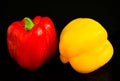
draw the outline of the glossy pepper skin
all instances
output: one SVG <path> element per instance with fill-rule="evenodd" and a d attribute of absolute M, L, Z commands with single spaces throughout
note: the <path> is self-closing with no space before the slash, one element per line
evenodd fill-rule
<path fill-rule="evenodd" d="M 108 35 L 107 32 L 102 25 L 98 22 L 90 18 L 77 18 L 68 23 L 63 29 L 60 35 L 59 49 L 60 53 L 60 59 L 64 64 L 66 63 L 70 63 L 70 64 L 74 70 L 80 73 L 89 73 L 94 71 L 106 64 L 112 57 L 113 56 L 113 52 L 114 50 L 112 45 L 108 39 Z"/>
<path fill-rule="evenodd" d="M 26 22 L 25 19 L 23 19 L 20 21 L 16 21 L 9 25 L 7 32 L 7 42 L 9 53 L 12 58 L 13 59 L 23 68 L 31 70 L 34 70 L 39 68 L 46 62 L 52 59 L 54 56 L 56 52 L 57 45 L 57 41 L 56 32 L 53 21 L 48 17 L 45 17 L 37 16 L 30 22 L 31 21 L 26 18 Z M 29 28 L 29 22 L 33 24 L 32 25 L 31 28 Z M 26 29 L 25 27 L 26 25 Z M 27 27 L 28 25 L 28 29 Z"/>

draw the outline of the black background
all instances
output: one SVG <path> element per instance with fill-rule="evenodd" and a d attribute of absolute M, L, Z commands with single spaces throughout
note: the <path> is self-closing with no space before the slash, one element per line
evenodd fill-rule
<path fill-rule="evenodd" d="M 120 68 L 120 50 L 119 52 L 120 46 L 120 22 L 119 17 L 120 19 L 119 8 L 119 3 L 114 1 L 106 0 L 99 0 L 93 1 L 89 0 L 87 1 L 83 1 L 79 0 L 79 2 L 74 1 L 76 0 L 70 1 L 54 1 L 26 0 L 8 0 L 10 1 L 5 0 L 1 0 L 0 5 L 0 81 L 5 81 L 6 79 L 20 81 L 18 80 L 25 81 L 74 81 L 118 81 L 120 80 L 119 76 Z M 18 66 L 16 62 L 13 61 L 10 57 L 7 49 L 6 38 L 7 29 L 9 25 L 13 22 L 17 20 L 20 20 L 27 16 L 28 17 L 33 18 L 37 15 L 44 16 L 48 16 L 53 20 L 56 30 L 58 39 L 58 43 L 59 41 L 60 32 L 61 32 L 63 28 L 67 23 L 73 19 L 80 17 L 87 17 L 92 18 L 96 20 L 102 24 L 107 31 L 108 33 L 108 38 L 112 44 L 114 48 L 114 54 L 111 60 L 106 64 L 104 66 L 93 72 L 88 74 L 84 74 L 78 73 L 73 70 L 69 64 L 64 65 L 60 62 L 59 57 L 59 51 L 57 48 L 57 52 L 55 58 L 51 61 L 47 63 L 46 63 L 39 69 L 35 71 L 30 71 L 23 69 Z"/>

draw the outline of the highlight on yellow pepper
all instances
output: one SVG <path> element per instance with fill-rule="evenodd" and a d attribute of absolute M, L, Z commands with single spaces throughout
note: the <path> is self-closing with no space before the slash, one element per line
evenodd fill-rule
<path fill-rule="evenodd" d="M 91 18 L 76 18 L 68 23 L 63 29 L 60 35 L 59 47 L 60 57 L 61 62 L 65 64 L 68 63 L 69 63 L 74 70 L 80 73 L 88 73 L 92 72 L 96 70 L 104 65 L 112 58 L 114 50 L 112 45 L 108 39 L 108 34 L 104 27 L 97 21 Z"/>

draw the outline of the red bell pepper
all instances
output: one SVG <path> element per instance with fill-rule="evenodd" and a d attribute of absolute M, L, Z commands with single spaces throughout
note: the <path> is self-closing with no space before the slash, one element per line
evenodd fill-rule
<path fill-rule="evenodd" d="M 57 37 L 56 32 L 53 21 L 48 17 L 45 17 L 37 16 L 32 20 L 27 17 L 20 21 L 16 21 L 9 25 L 7 32 L 7 40 L 8 50 L 10 55 L 18 64 L 20 66 L 23 68 L 33 70 L 40 68 L 44 63 L 53 58 L 56 53 L 57 45 Z"/>

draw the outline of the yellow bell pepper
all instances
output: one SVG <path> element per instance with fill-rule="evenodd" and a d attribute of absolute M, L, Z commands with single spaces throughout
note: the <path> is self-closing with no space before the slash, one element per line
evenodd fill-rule
<path fill-rule="evenodd" d="M 100 23 L 93 19 L 89 18 L 77 18 L 68 23 L 63 29 L 60 35 L 59 48 L 60 54 L 60 58 L 61 62 L 65 64 L 66 63 L 70 63 L 70 64 L 75 71 L 82 73 L 88 73 L 92 72 L 96 70 L 104 65 L 112 58 L 114 50 L 112 45 L 108 39 L 108 35 L 106 30 L 105 29 Z"/>

